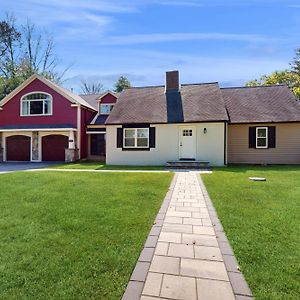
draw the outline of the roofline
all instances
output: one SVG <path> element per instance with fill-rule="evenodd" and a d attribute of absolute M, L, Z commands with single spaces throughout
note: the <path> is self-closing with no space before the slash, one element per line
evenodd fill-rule
<path fill-rule="evenodd" d="M 183 124 L 206 123 L 228 123 L 228 119 L 226 120 L 222 119 L 224 120 L 215 120 L 199 121 L 195 121 L 177 122 L 146 122 L 148 121 L 140 122 L 135 122 L 117 123 L 105 123 L 104 125 L 106 126 L 127 125 L 131 124 L 136 125 L 143 124 L 164 125 L 172 125 L 179 124 Z"/>
<path fill-rule="evenodd" d="M 228 125 L 245 125 L 250 124 L 254 125 L 255 124 L 268 124 L 272 123 L 270 124 L 283 123 L 300 123 L 300 118 L 299 120 L 285 121 L 257 121 L 241 122 L 229 122 Z"/>
<path fill-rule="evenodd" d="M 238 89 L 255 88 L 262 88 L 277 87 L 284 86 L 289 88 L 290 87 L 286 84 L 273 84 L 271 85 L 266 85 L 250 86 L 241 86 L 225 87 L 220 87 L 220 89 Z"/>
<path fill-rule="evenodd" d="M 133 86 L 125 89 L 123 90 L 135 89 L 152 88 L 160 88 L 160 87 L 164 88 L 166 86 L 164 85 L 151 85 L 149 86 Z M 217 81 L 215 82 L 211 82 L 197 83 L 193 83 L 179 84 L 182 86 L 188 86 L 203 85 L 216 84 L 220 84 Z"/>
<path fill-rule="evenodd" d="M 28 85 L 34 80 L 37 78 L 37 74 L 34 74 L 29 77 L 29 78 L 24 81 L 12 91 L 7 95 L 0 101 L 0 107 L 1 107 L 5 104 L 13 97 L 17 94 L 24 88 Z"/>
<path fill-rule="evenodd" d="M 97 98 L 99 102 L 103 97 L 104 97 L 109 94 L 110 94 L 116 98 L 116 99 L 119 97 L 117 97 L 115 92 L 108 90 L 107 92 L 102 95 L 98 98 Z"/>

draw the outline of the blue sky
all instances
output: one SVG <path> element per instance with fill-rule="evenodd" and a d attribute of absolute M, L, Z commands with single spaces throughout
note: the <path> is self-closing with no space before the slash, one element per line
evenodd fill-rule
<path fill-rule="evenodd" d="M 66 76 L 65 86 L 72 87 L 77 91 L 81 78 L 91 81 L 101 81 L 108 89 L 112 86 L 117 77 L 122 74 L 127 76 L 134 86 L 163 84 L 165 70 L 179 69 L 182 83 L 219 81 L 223 86 L 242 85 L 248 80 L 273 71 L 288 68 L 296 48 L 300 48 L 300 0 L 138 0 L 127 1 L 119 0 L 50 0 L 46 1 L 36 0 L 1 0 L 1 12 L 12 12 L 20 23 L 25 22 L 27 18 L 53 35 L 56 43 L 56 50 L 61 62 L 61 69 L 73 64 Z"/>

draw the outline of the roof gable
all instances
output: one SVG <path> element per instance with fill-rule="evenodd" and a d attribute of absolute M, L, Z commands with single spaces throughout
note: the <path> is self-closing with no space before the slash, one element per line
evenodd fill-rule
<path fill-rule="evenodd" d="M 32 82 L 37 79 L 44 83 L 46 85 L 51 88 L 64 97 L 70 101 L 71 103 L 81 105 L 93 110 L 95 110 L 95 108 L 93 107 L 83 99 L 79 96 L 67 90 L 52 82 L 37 74 L 34 74 L 31 76 L 20 85 L 4 98 L 0 101 L 0 108 L 3 106 Z"/>

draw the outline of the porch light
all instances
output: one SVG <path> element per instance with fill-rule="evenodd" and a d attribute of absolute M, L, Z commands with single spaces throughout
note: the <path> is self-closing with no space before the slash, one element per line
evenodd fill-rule
<path fill-rule="evenodd" d="M 207 128 L 204 128 L 203 131 L 204 134 L 208 133 L 207 132 Z"/>

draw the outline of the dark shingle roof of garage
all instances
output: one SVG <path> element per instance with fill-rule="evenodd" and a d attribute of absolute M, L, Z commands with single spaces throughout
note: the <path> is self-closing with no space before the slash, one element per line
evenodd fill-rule
<path fill-rule="evenodd" d="M 300 121 L 300 103 L 289 88 L 285 85 L 276 85 L 274 86 L 244 87 L 230 88 L 222 88 L 221 90 L 228 114 L 230 119 L 230 123 L 252 123 L 275 122 L 287 122 Z"/>
<path fill-rule="evenodd" d="M 228 120 L 228 116 L 226 112 L 224 101 L 218 83 L 209 83 L 205 84 L 193 84 L 181 85 L 180 94 L 177 90 L 172 90 L 165 93 L 165 87 L 161 86 L 137 88 L 130 88 L 123 91 L 119 96 L 118 101 L 107 120 L 105 124 L 152 123 L 175 123 L 196 122 L 219 121 L 224 121 Z"/>

